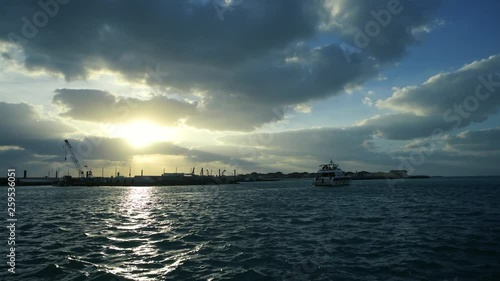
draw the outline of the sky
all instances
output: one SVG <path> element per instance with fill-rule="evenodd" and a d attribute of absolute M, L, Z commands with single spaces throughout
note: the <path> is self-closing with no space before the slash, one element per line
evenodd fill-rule
<path fill-rule="evenodd" d="M 56 173 L 78 175 L 72 163 L 65 159 L 64 140 L 68 139 L 82 162 L 93 170 L 95 175 L 113 176 L 116 170 L 123 173 L 158 175 L 164 172 L 189 172 L 192 168 L 216 171 L 259 172 L 314 172 L 320 164 L 333 160 L 345 171 L 385 171 L 403 169 L 414 175 L 469 176 L 500 175 L 500 126 L 500 38 L 498 34 L 500 1 L 418 0 L 174 0 L 170 1 L 66 0 L 14 1 L 0 0 L 0 169 L 28 170 L 28 176 L 44 176 Z"/>

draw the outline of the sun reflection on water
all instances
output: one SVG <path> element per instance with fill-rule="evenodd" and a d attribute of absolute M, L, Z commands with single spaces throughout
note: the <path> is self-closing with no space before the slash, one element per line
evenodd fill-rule
<path fill-rule="evenodd" d="M 203 243 L 192 244 L 181 242 L 179 237 L 175 232 L 176 219 L 169 216 L 168 211 L 168 203 L 160 201 L 156 195 L 161 187 L 141 187 L 127 187 L 123 189 L 122 198 L 118 204 L 115 215 L 115 219 L 109 222 L 108 229 L 112 229 L 107 237 L 110 244 L 107 248 L 115 252 L 114 257 L 119 258 L 119 262 L 107 267 L 106 270 L 114 275 L 135 280 L 147 281 L 156 279 L 148 276 L 165 276 L 171 274 L 188 260 L 192 259 L 204 245 Z M 115 251 L 120 251 L 119 255 Z M 170 206 L 174 208 L 179 206 Z"/>
<path fill-rule="evenodd" d="M 139 212 L 143 211 L 144 212 L 148 212 L 149 207 L 152 203 L 152 192 L 155 187 L 147 186 L 135 186 L 126 188 L 128 189 L 126 196 L 122 202 L 122 209 L 120 210 L 128 213 Z"/>

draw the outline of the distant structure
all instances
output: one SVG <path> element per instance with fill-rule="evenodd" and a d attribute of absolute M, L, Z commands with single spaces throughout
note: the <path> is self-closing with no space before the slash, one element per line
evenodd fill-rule
<path fill-rule="evenodd" d="M 92 173 L 91 169 L 89 169 L 87 165 L 83 164 L 82 160 L 78 159 L 77 155 L 76 154 L 73 150 L 73 149 L 68 140 L 64 140 L 65 156 L 65 160 L 67 160 L 68 153 L 74 165 L 78 172 L 79 177 L 82 178 L 87 178 L 92 177 Z M 86 171 L 83 170 L 83 167 L 85 167 Z"/>
<path fill-rule="evenodd" d="M 389 173 L 389 174 L 403 178 L 407 178 L 408 176 L 408 171 L 406 170 L 391 170 Z"/>

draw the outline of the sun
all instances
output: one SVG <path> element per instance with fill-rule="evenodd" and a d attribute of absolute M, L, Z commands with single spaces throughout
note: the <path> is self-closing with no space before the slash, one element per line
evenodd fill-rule
<path fill-rule="evenodd" d="M 152 144 L 156 142 L 166 142 L 175 141 L 177 136 L 177 131 L 175 128 L 167 127 L 162 127 L 151 123 L 147 121 L 136 121 L 123 125 L 119 126 L 116 130 L 115 136 L 121 138 L 125 139 L 129 144 L 135 147 L 140 148 L 145 147 Z"/>

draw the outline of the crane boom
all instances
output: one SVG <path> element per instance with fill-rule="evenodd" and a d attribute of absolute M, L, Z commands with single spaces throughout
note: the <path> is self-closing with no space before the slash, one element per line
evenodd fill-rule
<path fill-rule="evenodd" d="M 69 153 L 70 156 L 78 172 L 80 178 L 84 178 L 85 177 L 85 173 L 82 167 L 82 165 L 74 151 L 68 140 L 64 140 L 65 144 L 64 146 L 66 155 Z M 89 176 L 91 175 L 91 172 L 90 172 L 86 175 Z M 83 165 L 86 169 L 88 167 L 84 165 Z M 65 159 L 66 161 L 66 157 L 65 155 Z"/>

